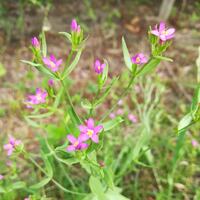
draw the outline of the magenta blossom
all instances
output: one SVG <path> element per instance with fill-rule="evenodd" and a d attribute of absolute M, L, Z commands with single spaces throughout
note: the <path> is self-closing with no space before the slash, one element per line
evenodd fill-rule
<path fill-rule="evenodd" d="M 73 19 L 71 23 L 71 30 L 74 32 L 80 33 L 81 30 L 80 25 L 79 26 L 76 20 L 77 19 Z"/>
<path fill-rule="evenodd" d="M 32 46 L 36 48 L 40 48 L 40 44 L 37 38 L 38 37 L 33 37 L 31 40 Z"/>
<path fill-rule="evenodd" d="M 3 180 L 4 178 L 4 177 L 1 173 L 0 175 L 0 180 Z"/>
<path fill-rule="evenodd" d="M 85 125 L 81 125 L 80 124 L 79 129 L 81 133 L 79 137 L 80 137 L 82 141 L 87 141 L 85 140 L 91 139 L 93 142 L 98 143 L 99 141 L 99 136 L 98 138 L 99 131 L 100 133 L 103 128 L 103 126 L 101 125 L 95 126 L 94 124 L 94 120 L 92 118 L 88 118 L 90 119 L 86 120 L 86 127 Z"/>
<path fill-rule="evenodd" d="M 121 109 L 119 109 L 116 111 L 117 115 L 123 115 L 124 114 L 124 110 L 120 108 Z"/>
<path fill-rule="evenodd" d="M 110 113 L 109 117 L 112 119 L 114 119 L 116 117 L 115 113 Z"/>
<path fill-rule="evenodd" d="M 48 81 L 48 85 L 51 87 L 53 87 L 54 83 L 54 80 L 53 79 L 49 79 Z"/>
<path fill-rule="evenodd" d="M 97 74 L 101 74 L 106 66 L 106 64 L 105 63 L 101 63 L 97 58 L 94 64 L 94 67 L 95 71 Z"/>
<path fill-rule="evenodd" d="M 79 150 L 83 150 L 87 148 L 88 146 L 88 144 L 87 143 L 83 143 L 83 142 L 80 137 L 76 138 L 72 135 L 70 133 L 67 137 L 67 138 L 70 142 L 72 144 L 68 146 L 67 149 L 68 152 Z"/>
<path fill-rule="evenodd" d="M 159 37 L 160 40 L 164 42 L 168 40 L 173 38 L 174 37 L 175 29 L 173 28 L 166 29 L 165 24 L 164 22 L 160 22 L 159 27 L 159 29 L 157 25 L 156 25 L 154 30 L 151 31 L 152 34 L 158 37 Z"/>
<path fill-rule="evenodd" d="M 10 156 L 12 154 L 16 147 L 20 145 L 21 143 L 21 141 L 20 140 L 16 140 L 14 137 L 10 136 L 9 139 L 9 143 L 4 145 L 4 150 L 8 151 L 7 152 L 7 155 Z"/>
<path fill-rule="evenodd" d="M 193 147 L 195 148 L 199 146 L 199 144 L 197 140 L 193 139 L 192 142 L 191 142 Z"/>
<path fill-rule="evenodd" d="M 31 105 L 44 103 L 46 102 L 46 98 L 48 95 L 46 91 L 47 90 L 40 89 L 42 88 L 37 88 L 36 90 L 36 94 L 34 95 L 29 95 L 27 101 L 26 101 L 28 109 L 29 108 L 31 108 Z"/>
<path fill-rule="evenodd" d="M 137 54 L 131 58 L 132 62 L 133 63 L 139 65 L 137 64 L 142 64 L 147 63 L 147 58 L 143 53 L 139 53 Z"/>
<path fill-rule="evenodd" d="M 43 60 L 44 64 L 45 62 L 45 66 L 46 64 L 48 68 L 49 68 L 54 72 L 58 71 L 59 67 L 62 63 L 62 59 L 57 60 L 53 54 L 52 55 L 51 53 L 50 58 L 44 57 Z"/>
<path fill-rule="evenodd" d="M 136 115 L 130 114 L 129 113 L 128 118 L 132 123 L 137 123 L 138 121 L 137 117 L 135 116 Z"/>

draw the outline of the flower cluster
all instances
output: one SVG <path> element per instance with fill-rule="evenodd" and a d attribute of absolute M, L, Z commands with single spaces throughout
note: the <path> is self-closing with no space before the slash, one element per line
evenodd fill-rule
<path fill-rule="evenodd" d="M 37 88 L 36 90 L 36 94 L 34 95 L 29 95 L 25 103 L 26 103 L 28 108 L 32 108 L 32 104 L 33 105 L 41 104 L 46 102 L 46 98 L 48 95 L 46 91 L 47 90 L 40 89 L 42 88 Z"/>
<path fill-rule="evenodd" d="M 164 42 L 171 39 L 175 36 L 174 33 L 175 33 L 175 29 L 173 28 L 166 29 L 165 23 L 164 22 L 160 22 L 159 26 L 159 28 L 157 24 L 154 29 L 151 32 L 152 34 L 156 36 L 163 42 Z"/>
<path fill-rule="evenodd" d="M 7 151 L 7 155 L 10 156 L 11 156 L 13 152 L 21 143 L 21 141 L 20 140 L 16 140 L 14 137 L 10 136 L 9 139 L 9 143 L 4 145 L 4 151 L 5 149 Z"/>
<path fill-rule="evenodd" d="M 79 150 L 83 150 L 87 148 L 88 146 L 88 144 L 87 143 L 83 143 L 89 140 L 91 140 L 95 143 L 98 143 L 99 141 L 99 133 L 102 131 L 103 127 L 104 126 L 100 125 L 95 126 L 94 121 L 92 118 L 88 118 L 90 119 L 86 120 L 86 123 L 79 126 L 80 133 L 78 138 L 76 138 L 72 135 L 70 133 L 67 137 L 67 138 L 71 144 L 67 147 L 67 151 L 69 152 Z"/>
<path fill-rule="evenodd" d="M 43 59 L 44 64 L 50 69 L 51 69 L 52 72 L 54 72 L 58 71 L 59 67 L 62 63 L 62 59 L 57 60 L 53 54 L 51 54 L 49 58 L 45 57 Z"/>

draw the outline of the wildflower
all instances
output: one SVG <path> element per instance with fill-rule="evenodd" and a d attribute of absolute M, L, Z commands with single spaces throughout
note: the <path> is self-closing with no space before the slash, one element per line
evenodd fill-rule
<path fill-rule="evenodd" d="M 117 104 L 120 106 L 123 105 L 123 101 L 124 100 L 120 99 Z"/>
<path fill-rule="evenodd" d="M 80 137 L 82 141 L 87 141 L 85 140 L 91 139 L 93 142 L 98 143 L 99 141 L 98 135 L 99 133 L 103 128 L 103 126 L 101 125 L 95 126 L 94 124 L 94 120 L 92 118 L 88 118 L 90 119 L 86 120 L 86 127 L 85 125 L 81 125 L 80 124 L 79 129 L 81 133 L 79 137 Z"/>
<path fill-rule="evenodd" d="M 29 199 L 31 198 L 27 197 L 23 200 L 31 200 Z"/>
<path fill-rule="evenodd" d="M 124 113 L 123 109 L 119 109 L 116 111 L 117 115 L 123 115 Z"/>
<path fill-rule="evenodd" d="M 102 63 L 97 59 L 94 64 L 94 67 L 95 71 L 97 74 L 101 74 L 106 66 L 106 64 L 104 63 Z"/>
<path fill-rule="evenodd" d="M 115 113 L 110 113 L 109 117 L 112 119 L 114 119 L 116 117 Z"/>
<path fill-rule="evenodd" d="M 49 79 L 48 82 L 48 84 L 51 88 L 54 84 L 54 80 L 53 79 Z"/>
<path fill-rule="evenodd" d="M 70 133 L 67 137 L 67 138 L 70 142 L 72 144 L 68 146 L 67 149 L 68 152 L 79 150 L 83 150 L 87 148 L 88 146 L 88 144 L 87 143 L 83 143 L 83 142 L 80 137 L 76 138 L 72 135 Z"/>
<path fill-rule="evenodd" d="M 36 90 L 36 94 L 34 95 L 29 95 L 27 100 L 26 103 L 27 103 L 27 107 L 29 107 L 30 109 L 31 105 L 44 103 L 46 102 L 46 98 L 48 94 L 47 94 L 46 90 L 40 89 L 42 88 L 37 88 Z"/>
<path fill-rule="evenodd" d="M 137 54 L 131 58 L 132 62 L 133 63 L 139 65 L 137 64 L 142 64 L 147 63 L 147 58 L 144 54 L 140 53 Z"/>
<path fill-rule="evenodd" d="M 164 22 L 160 22 L 159 27 L 159 29 L 157 25 L 156 25 L 154 30 L 151 31 L 152 34 L 158 37 L 159 37 L 160 40 L 164 42 L 167 40 L 172 39 L 174 37 L 175 29 L 173 28 L 166 29 L 165 24 Z"/>
<path fill-rule="evenodd" d="M 3 180 L 4 178 L 4 177 L 1 173 L 0 175 L 0 180 Z"/>
<path fill-rule="evenodd" d="M 20 140 L 16 140 L 14 137 L 10 136 L 9 139 L 9 143 L 4 145 L 4 150 L 8 151 L 7 152 L 7 155 L 10 156 L 16 148 L 18 146 L 22 143 L 21 142 Z"/>
<path fill-rule="evenodd" d="M 37 38 L 38 37 L 33 37 L 31 40 L 32 46 L 36 48 L 40 48 L 40 44 Z"/>
<path fill-rule="evenodd" d="M 192 142 L 191 142 L 193 147 L 198 147 L 199 145 L 198 141 L 197 141 L 193 139 Z"/>
<path fill-rule="evenodd" d="M 74 32 L 80 33 L 81 30 L 80 25 L 79 26 L 77 22 L 74 18 L 71 23 L 71 31 Z"/>
<path fill-rule="evenodd" d="M 62 59 L 57 60 L 53 54 L 52 55 L 51 53 L 50 58 L 44 57 L 43 60 L 44 64 L 47 65 L 48 69 L 49 68 L 54 72 L 58 71 L 59 67 L 62 63 Z"/>
<path fill-rule="evenodd" d="M 128 118 L 132 123 L 137 123 L 138 121 L 137 117 L 135 116 L 136 115 L 130 114 L 129 113 Z"/>

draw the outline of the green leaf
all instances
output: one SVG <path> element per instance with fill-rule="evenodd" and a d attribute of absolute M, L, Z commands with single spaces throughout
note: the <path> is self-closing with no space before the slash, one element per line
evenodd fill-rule
<path fill-rule="evenodd" d="M 4 76 L 6 74 L 6 70 L 2 63 L 0 63 L 0 77 Z"/>
<path fill-rule="evenodd" d="M 43 187 L 50 182 L 51 178 L 52 177 L 48 177 L 43 179 L 40 181 L 40 182 L 31 186 L 30 189 L 35 190 L 39 189 Z"/>
<path fill-rule="evenodd" d="M 128 68 L 131 72 L 132 70 L 132 64 L 129 52 L 125 41 L 124 37 L 122 37 L 122 48 L 124 59 L 125 64 Z"/>
<path fill-rule="evenodd" d="M 36 68 L 37 70 L 50 77 L 54 79 L 57 79 L 58 80 L 57 76 L 53 73 L 47 68 L 43 66 L 43 65 L 28 61 L 24 60 L 21 60 L 22 62 Z"/>
<path fill-rule="evenodd" d="M 43 57 L 46 57 L 47 55 L 47 48 L 46 41 L 45 32 L 43 31 L 41 35 L 42 47 L 42 53 Z"/>
<path fill-rule="evenodd" d="M 24 188 L 26 187 L 26 183 L 21 181 L 19 181 L 14 183 L 13 183 L 11 187 L 11 190 L 14 190 Z"/>
<path fill-rule="evenodd" d="M 90 176 L 89 183 L 90 188 L 93 194 L 97 196 L 98 200 L 106 200 L 105 194 L 104 193 L 104 189 L 101 183 L 98 178 L 94 177 L 95 176 Z"/>
<path fill-rule="evenodd" d="M 136 74 L 138 76 L 144 75 L 154 70 L 160 62 L 162 60 L 157 58 L 152 58 L 147 62 L 149 63 L 147 63 L 139 70 L 138 71 Z"/>
<path fill-rule="evenodd" d="M 103 123 L 102 124 L 104 128 L 104 131 L 108 131 L 112 129 L 120 123 L 124 121 L 121 117 L 117 116 L 117 117 L 107 122 Z"/>
<path fill-rule="evenodd" d="M 57 95 L 56 96 L 53 106 L 54 109 L 58 107 L 61 101 L 64 90 L 63 86 L 59 91 Z"/>
<path fill-rule="evenodd" d="M 106 167 L 106 168 L 103 169 L 104 173 L 104 179 L 108 186 L 112 189 L 114 188 L 113 176 L 113 172 L 112 172 L 111 168 Z"/>
<path fill-rule="evenodd" d="M 198 84 L 196 89 L 195 92 L 193 99 L 192 98 L 191 112 L 193 116 L 195 115 L 199 107 L 200 99 L 200 84 Z"/>
<path fill-rule="evenodd" d="M 53 176 L 53 170 L 51 166 L 51 164 L 48 159 L 42 151 L 41 156 L 42 154 L 42 158 L 45 164 L 45 168 L 48 176 L 40 181 L 40 182 L 31 186 L 30 189 L 36 190 L 41 188 L 43 187 L 50 182 Z"/>
<path fill-rule="evenodd" d="M 192 117 L 191 113 L 188 113 L 188 114 L 184 116 L 181 120 L 178 125 L 178 131 L 179 131 L 185 128 L 189 125 L 190 125 L 190 124 L 192 121 Z"/>
<path fill-rule="evenodd" d="M 130 200 L 128 198 L 124 196 L 119 193 L 118 189 L 114 189 L 114 190 L 109 189 L 106 193 L 106 199 L 109 200 Z"/>
<path fill-rule="evenodd" d="M 200 46 L 198 49 L 198 58 L 196 59 L 197 71 L 197 82 L 200 83 Z"/>
<path fill-rule="evenodd" d="M 70 34 L 67 32 L 60 32 L 58 33 L 64 36 L 71 42 L 72 42 L 71 34 Z"/>
<path fill-rule="evenodd" d="M 92 104 L 86 99 L 85 99 L 81 102 L 81 106 L 85 109 L 89 109 L 88 110 L 92 108 Z"/>
<path fill-rule="evenodd" d="M 1 185 L 0 188 L 0 193 L 6 193 L 6 191 Z"/>
<path fill-rule="evenodd" d="M 63 75 L 63 78 L 61 79 L 65 79 L 74 69 L 78 63 L 82 52 L 82 49 L 79 49 L 73 61 L 70 65 L 65 71 Z"/>
<path fill-rule="evenodd" d="M 170 61 L 168 62 L 172 62 L 174 61 L 170 58 L 162 56 L 155 56 L 153 57 L 161 60 Z"/>

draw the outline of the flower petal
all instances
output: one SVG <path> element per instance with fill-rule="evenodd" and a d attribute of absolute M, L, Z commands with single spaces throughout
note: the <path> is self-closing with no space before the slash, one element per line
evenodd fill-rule
<path fill-rule="evenodd" d="M 157 30 L 153 30 L 152 29 L 151 34 L 158 36 L 159 36 L 159 32 Z"/>
<path fill-rule="evenodd" d="M 173 28 L 171 28 L 167 30 L 166 33 L 167 36 L 175 33 L 175 29 Z"/>
<path fill-rule="evenodd" d="M 165 31 L 165 23 L 164 22 L 160 22 L 159 28 L 159 32 Z"/>
<path fill-rule="evenodd" d="M 91 138 L 93 142 L 98 143 L 99 142 L 99 138 L 97 134 L 93 134 Z"/>
<path fill-rule="evenodd" d="M 94 120 L 91 118 L 90 117 L 87 121 L 87 127 L 91 129 L 95 128 L 94 127 Z"/>
<path fill-rule="evenodd" d="M 60 66 L 62 64 L 63 60 L 61 59 L 60 59 L 56 62 L 56 66 Z"/>
<path fill-rule="evenodd" d="M 79 129 L 81 133 L 87 133 L 87 129 L 89 129 L 87 127 L 83 125 L 79 125 Z"/>
<path fill-rule="evenodd" d="M 81 133 L 78 138 L 78 141 L 81 142 L 87 141 L 89 138 L 89 136 L 87 134 L 83 133 Z"/>
<path fill-rule="evenodd" d="M 74 146 L 73 145 L 69 145 L 66 150 L 69 152 L 75 151 L 76 150 Z"/>
<path fill-rule="evenodd" d="M 72 144 L 76 142 L 77 140 L 73 135 L 69 134 L 68 136 L 67 134 L 67 138 Z"/>
<path fill-rule="evenodd" d="M 84 150 L 84 149 L 88 148 L 88 144 L 86 143 L 81 143 L 80 146 L 80 150 Z"/>
<path fill-rule="evenodd" d="M 101 125 L 99 125 L 95 127 L 94 130 L 94 134 L 96 134 L 100 132 L 103 128 L 103 126 Z"/>

